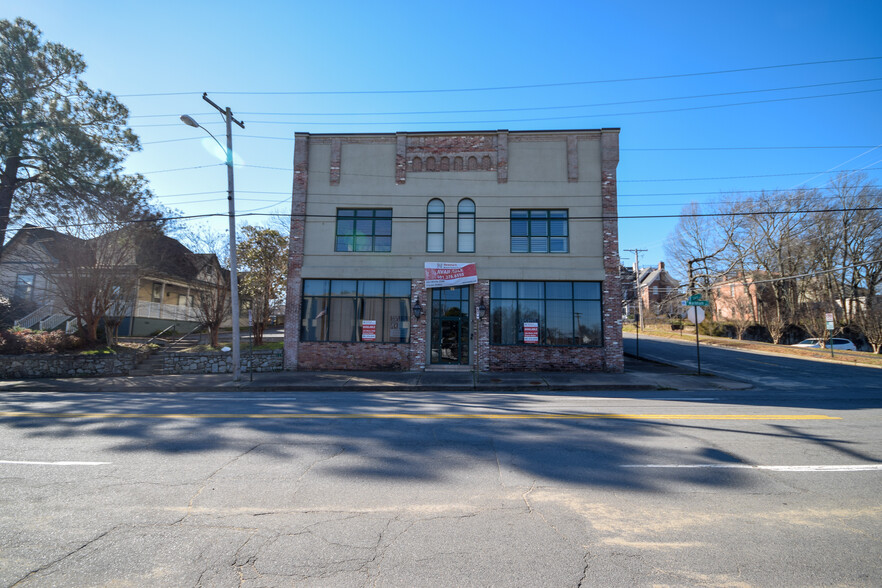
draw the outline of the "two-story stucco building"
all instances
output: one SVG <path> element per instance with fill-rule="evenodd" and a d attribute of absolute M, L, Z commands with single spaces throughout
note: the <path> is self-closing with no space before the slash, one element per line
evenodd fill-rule
<path fill-rule="evenodd" d="M 598 370 L 622 372 L 621 305 L 616 208 L 616 169 L 619 158 L 618 129 L 370 134 L 296 134 L 285 335 L 285 369 L 347 369 Z"/>

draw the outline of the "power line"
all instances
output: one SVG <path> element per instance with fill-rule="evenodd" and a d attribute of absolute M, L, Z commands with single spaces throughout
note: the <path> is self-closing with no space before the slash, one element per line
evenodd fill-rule
<path fill-rule="evenodd" d="M 402 121 L 338 122 L 298 121 L 251 121 L 251 124 L 272 125 L 325 126 L 369 126 L 392 125 L 396 126 L 417 125 L 441 125 L 456 124 L 460 125 L 479 124 L 488 124 L 566 120 L 603 117 L 615 117 L 693 111 L 749 105 L 772 103 L 881 92 L 882 88 L 874 89 L 796 97 L 781 98 L 711 105 L 643 111 L 571 115 L 565 116 L 506 119 L 435 121 Z M 149 128 L 178 126 L 174 123 L 157 123 L 159 124 L 129 125 L 133 128 Z M 205 125 L 219 125 L 223 122 L 210 122 Z"/>
<path fill-rule="evenodd" d="M 478 87 L 416 90 L 367 90 L 331 91 L 211 91 L 212 94 L 241 95 L 340 95 L 413 94 L 472 92 L 544 88 L 615 83 L 672 79 L 778 69 L 828 64 L 877 60 L 882 59 L 880 56 L 827 60 L 751 67 L 675 74 L 569 82 Z M 199 94 L 203 92 L 167 92 L 161 93 L 121 94 L 117 97 L 145 97 Z"/>
<path fill-rule="evenodd" d="M 791 90 L 861 83 L 882 80 L 881 77 L 854 80 L 760 89 L 682 96 L 666 97 L 572 105 L 508 108 L 400 111 L 350 112 L 284 112 L 242 111 L 241 115 L 256 116 L 326 116 L 343 117 L 366 116 L 416 115 L 439 114 L 461 114 L 503 112 L 518 112 L 560 110 L 658 102 L 695 99 Z M 143 118 L 179 117 L 179 114 L 149 114 L 147 115 L 132 115 L 128 119 Z M 211 113 L 198 113 L 192 116 L 201 116 Z"/>

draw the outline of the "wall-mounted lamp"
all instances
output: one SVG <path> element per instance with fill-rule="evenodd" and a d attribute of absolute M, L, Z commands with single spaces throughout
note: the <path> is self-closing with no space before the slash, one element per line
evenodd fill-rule
<path fill-rule="evenodd" d="M 483 296 L 476 310 L 477 314 L 477 318 L 479 319 L 483 316 L 485 316 L 487 311 L 486 306 L 485 298 Z"/>
<path fill-rule="evenodd" d="M 413 314 L 416 319 L 420 319 L 423 310 L 421 305 L 420 304 L 419 299 L 418 299 L 414 301 L 412 309 Z"/>

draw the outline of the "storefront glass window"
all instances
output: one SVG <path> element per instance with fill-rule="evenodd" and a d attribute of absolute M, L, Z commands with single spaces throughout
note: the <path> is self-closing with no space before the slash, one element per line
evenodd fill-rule
<path fill-rule="evenodd" d="M 600 282 L 493 281 L 490 285 L 490 299 L 491 345 L 530 345 L 524 341 L 524 323 L 538 323 L 539 345 L 552 346 L 602 346 L 602 336 Z"/>

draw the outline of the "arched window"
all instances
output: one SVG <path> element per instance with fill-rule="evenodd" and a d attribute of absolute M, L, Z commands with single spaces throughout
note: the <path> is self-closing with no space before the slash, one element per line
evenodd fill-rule
<path fill-rule="evenodd" d="M 492 161 L 490 157 L 485 155 L 482 159 L 481 165 L 481 169 L 490 171 L 492 167 Z"/>
<path fill-rule="evenodd" d="M 422 160 L 418 157 L 414 157 L 412 161 L 412 167 L 414 172 L 418 172 L 422 171 Z"/>
<path fill-rule="evenodd" d="M 440 163 L 440 170 L 443 171 L 449 171 L 450 169 L 450 163 L 449 158 L 445 156 L 441 158 Z"/>
<path fill-rule="evenodd" d="M 471 199 L 465 198 L 460 201 L 457 208 L 458 224 L 458 252 L 475 252 L 475 204 Z"/>
<path fill-rule="evenodd" d="M 478 161 L 476 157 L 472 156 L 471 155 L 468 159 L 468 170 L 477 170 L 478 168 Z"/>
<path fill-rule="evenodd" d="M 463 169 L 463 158 L 459 156 L 458 156 L 454 158 L 454 168 L 453 166 L 454 171 L 462 171 Z"/>
<path fill-rule="evenodd" d="M 443 252 L 444 248 L 444 215 L 445 207 L 443 202 L 439 199 L 432 199 L 427 206 L 427 252 Z"/>
<path fill-rule="evenodd" d="M 430 156 L 426 160 L 426 171 L 436 171 L 436 167 L 435 166 L 436 162 L 435 158 Z"/>

